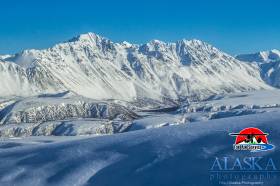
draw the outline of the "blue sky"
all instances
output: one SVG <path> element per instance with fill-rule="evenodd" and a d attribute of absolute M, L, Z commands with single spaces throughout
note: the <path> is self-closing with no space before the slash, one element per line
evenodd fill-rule
<path fill-rule="evenodd" d="M 194 38 L 206 41 L 219 48 L 231 54 L 244 53 L 276 48 L 280 50 L 280 15 L 279 11 L 280 3 L 276 0 L 181 0 L 158 1 L 154 0 L 130 1 L 105 0 L 101 1 L 78 0 L 74 1 L 68 0 L 0 0 L 1 11 L 0 20 L 0 54 L 13 53 L 26 49 L 34 48 L 38 49 L 50 47 L 54 44 L 60 42 L 67 40 L 81 33 L 94 32 L 110 39 L 115 42 L 126 40 L 133 43 L 144 43 L 150 40 L 155 39 L 166 41 L 175 41 L 183 38 L 190 39 Z"/>

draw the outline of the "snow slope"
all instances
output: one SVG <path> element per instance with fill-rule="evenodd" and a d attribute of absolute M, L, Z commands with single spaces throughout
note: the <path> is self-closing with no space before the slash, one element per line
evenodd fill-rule
<path fill-rule="evenodd" d="M 262 81 L 257 67 L 253 65 L 241 62 L 206 43 L 198 40 L 183 40 L 172 43 L 165 43 L 161 41 L 154 40 L 146 44 L 140 45 L 130 44 L 126 42 L 120 43 L 114 43 L 107 39 L 92 33 L 83 34 L 64 43 L 58 44 L 51 48 L 44 50 L 26 50 L 21 53 L 8 57 L 3 58 L 1 63 L 3 67 L 0 70 L 0 85 L 4 84 L 5 89 L 1 89 L 0 96 L 14 95 L 21 96 L 32 95 L 44 92 L 53 92 L 69 90 L 76 93 L 87 97 L 101 100 L 108 99 L 115 99 L 131 101 L 138 99 L 148 98 L 156 100 L 171 99 L 175 100 L 190 97 L 193 99 L 202 99 L 213 94 L 229 92 L 238 92 L 247 90 L 266 89 L 271 88 Z M 10 87 L 8 85 L 13 82 L 13 79 L 17 79 L 17 84 Z M 21 73 L 12 73 L 16 70 L 6 67 L 7 65 L 11 66 Z M 20 91 L 22 87 L 26 87 L 24 91 Z"/>
<path fill-rule="evenodd" d="M 279 129 L 280 115 L 278 111 L 268 113 L 235 117 L 196 123 L 191 125 L 186 125 L 174 126 L 148 130 L 142 130 L 114 135 L 83 139 L 77 139 L 73 138 L 69 141 L 65 139 L 54 142 L 56 138 L 47 140 L 43 137 L 41 141 L 36 137 L 33 144 L 32 139 L 18 140 L 5 140 L 1 142 L 0 161 L 0 185 L 26 186 L 33 185 L 53 185 L 57 186 L 80 185 L 102 186 L 119 185 L 125 186 L 160 185 L 164 186 L 175 185 L 195 185 L 199 186 L 212 185 L 218 185 L 218 181 L 215 177 L 215 173 L 211 173 L 210 170 L 216 157 L 221 158 L 228 155 L 230 163 L 237 157 L 241 159 L 242 157 L 261 156 L 263 162 L 267 158 L 273 158 L 275 165 L 279 168 L 279 160 L 280 152 L 278 146 L 280 144 Z M 269 133 L 269 142 L 277 146 L 273 151 L 257 153 L 233 151 L 232 146 L 235 139 L 228 134 L 232 132 L 237 132 L 249 126 L 257 127 L 264 131 Z M 273 186 L 279 185 L 279 178 L 279 173 L 273 173 L 278 175 L 278 177 L 262 180 L 264 185 Z M 241 181 L 241 179 L 233 180 L 226 179 L 225 181 Z"/>
<path fill-rule="evenodd" d="M 29 80 L 26 70 L 24 69 L 20 66 L 14 63 L 8 62 L 4 62 L 0 60 L 0 86 L 1 84 L 0 92 L 0 96 L 4 97 L 6 96 L 10 96 L 19 95 L 26 96 L 30 95 L 31 92 L 35 94 L 38 90 L 37 87 L 32 84 Z"/>

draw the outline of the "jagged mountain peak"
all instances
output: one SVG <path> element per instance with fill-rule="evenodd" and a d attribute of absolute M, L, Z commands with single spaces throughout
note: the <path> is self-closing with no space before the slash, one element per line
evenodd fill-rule
<path fill-rule="evenodd" d="M 199 47 L 199 46 L 203 47 L 207 46 L 208 47 L 212 47 L 211 45 L 206 42 L 196 39 L 192 39 L 190 40 L 186 39 L 182 39 L 175 42 L 166 42 L 156 39 L 155 39 L 145 44 L 142 45 L 157 46 L 162 46 L 169 47 L 177 44 L 178 45 L 184 45 L 192 47 Z"/>
<path fill-rule="evenodd" d="M 126 47 L 124 48 L 129 48 L 137 45 L 133 44 L 129 43 L 131 42 L 124 41 L 120 44 L 119 45 Z"/>
<path fill-rule="evenodd" d="M 182 39 L 181 41 L 185 42 L 187 45 L 194 45 L 198 46 L 205 45 L 209 45 L 209 44 L 200 40 L 196 39 L 186 40 L 188 39 Z"/>
<path fill-rule="evenodd" d="M 81 34 L 67 41 L 68 42 L 72 42 L 83 41 L 81 42 L 86 41 L 92 41 L 90 42 L 94 41 L 96 42 L 97 41 L 102 41 L 104 39 L 108 40 L 106 38 L 94 33 L 90 32 L 87 33 L 83 34 Z"/>
<path fill-rule="evenodd" d="M 183 39 L 176 41 L 175 44 L 184 45 L 191 47 L 203 47 L 208 46 L 206 47 L 210 47 L 212 46 L 208 43 L 201 40 L 195 39 L 189 39 L 191 40 L 186 39 Z"/>
<path fill-rule="evenodd" d="M 189 49 L 191 49 L 196 50 L 196 51 L 205 53 L 210 54 L 216 53 L 217 54 L 223 54 L 228 56 L 230 55 L 226 54 L 220 50 L 208 43 L 197 39 L 194 39 L 190 40 L 182 40 L 186 45 Z"/>
<path fill-rule="evenodd" d="M 188 63 L 183 62 L 182 64 L 189 64 L 195 59 L 196 59 L 201 63 L 207 62 L 215 57 L 227 56 L 227 58 L 235 59 L 230 56 L 226 54 L 209 44 L 200 40 L 196 39 L 189 40 L 185 39 L 183 39 L 172 43 L 173 42 L 166 42 L 168 43 L 158 40 L 153 40 L 145 44 L 141 45 L 140 44 L 139 51 L 142 53 L 146 55 L 152 56 L 156 58 L 175 60 L 179 60 L 182 58 L 190 58 Z M 209 60 L 203 60 L 207 58 Z"/>
<path fill-rule="evenodd" d="M 156 39 L 154 39 L 152 40 L 145 44 L 148 44 L 146 45 L 157 46 L 162 46 L 170 44 L 163 41 Z"/>

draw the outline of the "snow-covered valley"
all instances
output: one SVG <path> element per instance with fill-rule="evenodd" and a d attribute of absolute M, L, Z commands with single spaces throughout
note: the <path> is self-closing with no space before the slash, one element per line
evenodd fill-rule
<path fill-rule="evenodd" d="M 114 119 L 108 119 L 112 111 L 104 110 L 105 114 L 96 114 L 89 118 L 84 118 L 77 114 L 75 118 L 66 116 L 60 121 L 45 121 L 33 128 L 34 123 L 24 123 L 12 124 L 14 116 L 18 114 L 20 108 L 26 111 L 39 103 L 34 97 L 28 99 L 32 104 L 16 106 L 8 112 L 10 114 L 0 128 L 1 132 L 0 157 L 0 185 L 19 185 L 23 186 L 36 185 L 98 185 L 140 185 L 219 185 L 223 179 L 216 177 L 214 172 L 209 171 L 215 158 L 226 156 L 243 158 L 254 155 L 250 152 L 235 152 L 232 148 L 234 140 L 228 133 L 239 131 L 247 127 L 257 127 L 269 133 L 269 142 L 276 146 L 275 151 L 258 153 L 263 159 L 272 157 L 278 167 L 280 151 L 277 146 L 280 143 L 280 132 L 279 128 L 280 116 L 280 90 L 265 90 L 260 91 L 217 95 L 210 100 L 182 104 L 179 108 L 171 111 L 153 110 L 140 111 L 131 106 L 123 110 L 118 109 Z M 265 185 L 277 185 L 280 177 L 261 179 Z M 61 103 L 60 98 L 42 97 L 48 99 L 48 103 Z M 30 128 L 30 132 L 22 132 L 28 128 Z M 232 181 L 240 181 L 240 179 L 232 179 Z M 73 105 L 75 99 L 71 99 Z M 26 104 L 27 100 L 22 101 Z"/>
<path fill-rule="evenodd" d="M 230 155 L 232 157 L 236 156 L 241 157 L 252 156 L 251 152 L 246 152 L 242 153 L 233 151 L 232 146 L 234 139 L 228 135 L 230 132 L 238 131 L 249 126 L 257 127 L 270 132 L 270 143 L 277 145 L 280 143 L 279 130 L 280 113 L 279 111 L 259 114 L 242 116 L 206 121 L 202 121 L 191 124 L 172 126 L 146 130 L 139 130 L 125 133 L 106 136 L 94 137 L 30 137 L 21 139 L 6 139 L 1 142 L 0 160 L 1 160 L 0 168 L 1 172 L 0 181 L 1 185 L 79 185 L 136 185 L 218 185 L 219 181 L 209 171 L 216 157 L 221 157 Z M 280 152 L 278 146 L 274 151 L 259 153 L 263 158 L 270 157 L 274 158 L 275 164 L 279 166 L 279 158 Z M 277 185 L 279 182 L 279 178 L 274 178 L 264 180 L 265 185 Z"/>

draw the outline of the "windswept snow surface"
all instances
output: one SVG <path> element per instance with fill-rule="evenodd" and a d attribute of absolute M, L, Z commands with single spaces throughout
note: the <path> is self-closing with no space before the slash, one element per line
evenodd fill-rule
<path fill-rule="evenodd" d="M 113 186 L 117 185 L 128 186 L 159 185 L 163 186 L 178 185 L 196 185 L 200 186 L 211 185 L 218 185 L 220 180 L 217 179 L 210 170 L 216 157 L 221 158 L 225 156 L 230 157 L 229 161 L 234 161 L 231 159 L 255 156 L 261 156 L 265 162 L 265 158 L 273 158 L 275 165 L 279 168 L 279 160 L 280 152 L 278 146 L 280 143 L 280 115 L 278 111 L 268 113 L 235 117 L 196 123 L 191 125 L 170 126 L 157 129 L 143 130 L 107 136 L 83 139 L 71 138 L 71 141 L 63 140 L 51 142 L 40 142 L 37 137 L 33 140 L 29 138 L 22 140 L 5 140 L 1 142 L 0 161 L 0 185 L 18 185 L 23 186 L 38 185 L 63 185 L 67 186 L 72 185 Z M 232 145 L 235 139 L 228 134 L 232 132 L 237 132 L 249 126 L 253 127 L 257 127 L 264 131 L 269 133 L 269 143 L 276 145 L 275 149 L 271 151 L 254 153 L 246 151 L 242 152 L 233 150 Z M 274 178 L 263 179 L 263 185 L 274 186 L 279 186 L 279 173 L 275 173 L 278 177 Z M 241 180 L 232 178 L 225 181 L 239 181 Z"/>

